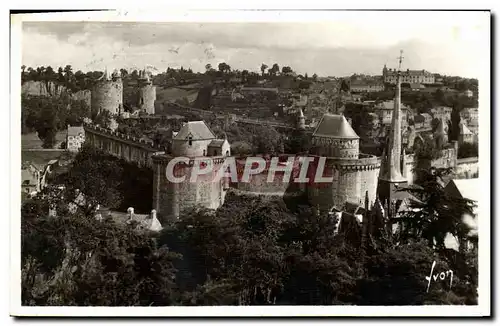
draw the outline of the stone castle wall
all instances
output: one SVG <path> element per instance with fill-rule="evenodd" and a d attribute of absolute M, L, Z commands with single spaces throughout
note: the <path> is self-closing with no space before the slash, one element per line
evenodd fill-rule
<path fill-rule="evenodd" d="M 329 183 L 312 183 L 308 184 L 307 191 L 310 201 L 313 206 L 318 206 L 322 209 L 329 209 L 333 206 L 340 208 L 347 202 L 358 203 L 364 203 L 365 195 L 367 191 L 370 202 L 375 202 L 377 187 L 380 170 L 380 159 L 374 156 L 361 154 L 359 159 L 327 158 L 325 169 L 323 176 L 328 177 L 333 177 L 333 182 Z M 316 168 L 313 164 L 310 174 L 310 181 L 316 173 Z"/>
<path fill-rule="evenodd" d="M 191 160 L 186 166 L 182 163 L 176 164 L 174 171 L 174 176 L 179 177 L 186 176 L 184 182 L 177 183 L 171 182 L 167 179 L 167 167 L 168 163 L 173 157 L 165 155 L 153 155 L 154 187 L 153 206 L 157 213 L 161 223 L 165 222 L 175 220 L 185 211 L 199 205 L 207 208 L 216 209 L 223 204 L 228 184 L 225 179 L 217 180 L 216 176 L 224 161 L 224 157 L 218 157 L 212 158 L 213 166 L 212 172 L 197 178 L 196 182 L 190 182 L 192 170 L 196 160 Z"/>
<path fill-rule="evenodd" d="M 87 125 L 84 125 L 86 143 L 88 143 L 97 148 L 102 150 L 108 154 L 136 164 L 140 166 L 152 167 L 152 155 L 163 150 L 162 148 L 153 146 L 153 143 L 142 141 L 137 138 L 116 132 L 111 131 L 103 128 Z"/>
<path fill-rule="evenodd" d="M 96 84 L 93 88 L 91 94 L 91 107 L 93 111 L 99 112 L 103 110 L 106 110 L 113 114 L 118 114 L 123 105 L 123 84 L 120 78 L 116 81 L 101 81 Z"/>
<path fill-rule="evenodd" d="M 143 85 L 139 88 L 138 93 L 139 91 L 139 102 L 140 100 L 139 107 L 142 111 L 143 110 L 149 114 L 154 114 L 155 112 L 156 91 L 156 87 L 150 84 L 148 85 Z"/>

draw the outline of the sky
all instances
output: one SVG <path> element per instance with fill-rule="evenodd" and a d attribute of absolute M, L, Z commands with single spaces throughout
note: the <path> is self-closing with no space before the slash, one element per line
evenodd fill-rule
<path fill-rule="evenodd" d="M 476 77 L 485 53 L 489 51 L 489 16 L 479 12 L 382 12 L 362 12 L 320 20 L 306 19 L 302 21 L 278 21 L 195 22 L 107 21 L 62 21 L 58 19 L 47 21 L 24 21 L 22 25 L 22 64 L 33 67 L 42 65 L 56 67 L 71 64 L 75 70 L 142 69 L 147 66 L 162 72 L 168 67 L 191 68 L 195 71 L 204 71 L 208 62 L 215 68 L 221 62 L 226 62 L 234 69 L 259 71 L 261 64 L 287 66 L 299 73 L 317 74 L 321 76 L 345 76 L 353 74 L 380 74 L 385 63 L 390 68 L 396 68 L 400 49 L 404 51 L 403 69 L 423 69 L 436 73 L 469 77 Z"/>

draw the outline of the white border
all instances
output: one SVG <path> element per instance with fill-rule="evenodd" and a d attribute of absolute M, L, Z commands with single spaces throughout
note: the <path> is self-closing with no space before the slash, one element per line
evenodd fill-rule
<path fill-rule="evenodd" d="M 16 97 L 20 92 L 20 77 L 18 71 L 21 64 L 21 32 L 18 18 L 13 18 L 12 22 L 11 37 L 11 93 L 11 135 L 10 140 L 11 148 L 11 193 L 11 221 L 10 225 L 11 253 L 10 257 L 11 275 L 11 298 L 10 314 L 15 315 L 60 316 L 233 316 L 406 316 L 481 316 L 490 314 L 490 203 L 489 199 L 490 183 L 490 139 L 485 136 L 489 134 L 490 110 L 490 68 L 489 33 L 485 37 L 486 45 L 483 58 L 478 58 L 484 67 L 478 76 L 480 88 L 480 123 L 481 127 L 480 158 L 480 179 L 485 193 L 479 205 L 482 213 L 479 224 L 479 259 L 480 273 L 478 290 L 480 294 L 478 306 L 405 306 L 399 307 L 323 306 L 223 307 L 116 307 L 20 307 L 20 236 L 19 232 L 20 226 L 19 214 L 20 200 L 18 184 L 20 173 L 18 168 L 20 163 L 20 101 Z M 26 20 L 64 20 L 84 20 L 175 21 L 296 21 L 326 19 L 331 19 L 333 14 L 349 19 L 356 19 L 360 13 L 352 12 L 314 12 L 238 11 L 206 12 L 200 11 L 188 13 L 184 10 L 169 10 L 167 14 L 163 11 L 144 11 L 136 12 L 132 15 L 130 11 L 70 14 L 66 13 L 47 16 L 34 15 L 22 17 Z M 376 12 L 375 15 L 382 16 L 383 12 Z M 430 13 L 423 13 L 428 20 Z M 356 7 L 350 4 L 351 9 Z"/>

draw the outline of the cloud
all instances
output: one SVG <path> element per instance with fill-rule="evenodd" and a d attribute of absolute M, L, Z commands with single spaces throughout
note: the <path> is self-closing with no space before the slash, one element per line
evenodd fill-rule
<path fill-rule="evenodd" d="M 394 68 L 400 48 L 405 50 L 405 67 L 412 69 L 424 69 L 439 73 L 473 76 L 477 71 L 483 47 L 479 46 L 480 36 L 486 30 L 475 20 L 462 21 L 449 19 L 433 20 L 425 14 L 427 19 L 414 21 L 393 15 L 391 23 L 376 23 L 372 20 L 358 20 L 355 24 L 344 19 L 333 22 L 285 23 L 184 23 L 76 22 L 32 22 L 23 24 L 23 64 L 30 66 L 46 65 L 56 66 L 73 65 L 75 69 L 83 70 L 125 68 L 142 68 L 147 65 L 152 65 L 163 71 L 169 67 L 189 67 L 197 71 L 203 71 L 207 63 L 217 66 L 219 62 L 225 61 L 234 68 L 258 71 L 262 61 L 270 65 L 276 61 L 280 66 L 288 65 L 298 72 L 323 75 L 346 75 L 356 73 L 379 74 L 384 64 Z"/>

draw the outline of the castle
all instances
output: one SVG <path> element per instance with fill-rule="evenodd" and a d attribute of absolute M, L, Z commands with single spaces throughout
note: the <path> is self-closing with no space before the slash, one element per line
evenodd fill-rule
<path fill-rule="evenodd" d="M 403 143 L 401 100 L 401 91 L 402 73 L 397 73 L 396 90 L 388 146 L 381 158 L 361 153 L 359 149 L 359 137 L 344 116 L 328 113 L 323 116 L 312 134 L 311 162 L 307 174 L 312 178 L 320 163 L 320 158 L 325 158 L 324 176 L 332 177 L 332 181 L 326 184 L 311 182 L 295 185 L 292 177 L 288 180 L 280 179 L 280 172 L 277 181 L 267 182 L 271 157 L 264 157 L 267 166 L 262 172 L 251 176 L 250 182 L 231 182 L 226 178 L 218 179 L 214 177 L 225 165 L 226 158 L 231 157 L 230 145 L 227 139 L 218 139 L 204 121 L 191 121 L 184 124 L 179 131 L 173 134 L 171 150 L 156 147 L 151 143 L 91 125 L 85 125 L 86 141 L 110 154 L 153 169 L 153 188 L 152 208 L 156 211 L 161 223 L 174 220 L 180 217 L 185 210 L 196 205 L 216 209 L 222 205 L 228 190 L 252 194 L 262 194 L 284 196 L 292 189 L 297 193 L 306 194 L 311 204 L 323 210 L 343 210 L 348 204 L 361 206 L 366 200 L 372 205 L 376 202 L 390 203 L 401 200 L 404 195 L 397 189 L 413 182 L 413 168 L 416 162 L 413 154 L 404 154 Z M 460 164 L 457 159 L 457 150 L 456 145 L 443 149 L 442 158 L 435 164 L 440 167 L 456 167 Z M 195 182 L 190 182 L 190 175 L 199 171 L 202 164 L 212 164 L 210 171 Z M 292 160 L 294 176 L 299 172 L 301 159 L 296 159 L 294 155 L 282 155 L 280 162 Z M 443 125 L 436 131 L 435 140 L 441 147 L 448 143 Z M 145 89 L 145 96 L 151 95 L 148 101 L 143 101 L 145 111 L 154 106 L 153 91 Z M 305 117 L 300 109 L 297 128 L 305 133 Z M 173 173 L 177 177 L 186 177 L 184 181 L 175 183 L 169 181 L 166 174 Z M 235 158 L 238 169 L 245 165 L 245 159 Z M 114 108 L 121 101 L 100 101 Z M 169 164 L 173 160 L 177 160 L 173 171 L 167 171 Z M 468 170 L 473 162 L 466 162 Z"/>

